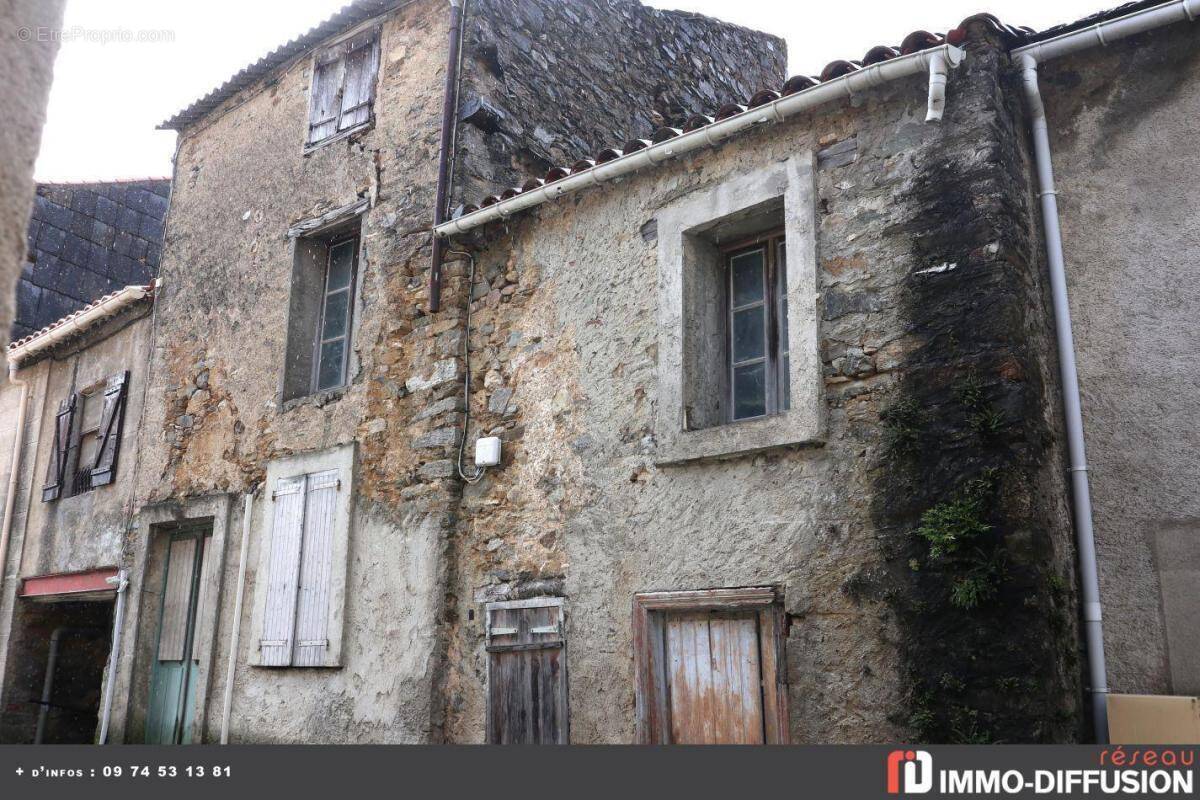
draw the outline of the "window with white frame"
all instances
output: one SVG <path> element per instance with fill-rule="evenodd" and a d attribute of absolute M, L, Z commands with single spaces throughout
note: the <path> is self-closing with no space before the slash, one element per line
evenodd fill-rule
<path fill-rule="evenodd" d="M 327 49 L 318 55 L 314 63 L 306 146 L 312 147 L 343 134 L 366 127 L 372 120 L 376 77 L 379 58 L 379 32 L 373 29 L 356 35 Z"/>
<path fill-rule="evenodd" d="M 293 267 L 289 304 L 288 335 L 282 384 L 282 401 L 287 401 L 339 389 L 349 383 L 352 377 L 353 352 L 352 348 L 361 237 L 361 217 L 355 215 L 330 227 L 294 239 Z"/>
<path fill-rule="evenodd" d="M 339 667 L 351 507 L 353 444 L 324 453 L 296 456 L 268 466 L 269 499 L 266 517 L 266 535 L 260 561 L 261 580 L 256 595 L 257 665 L 275 667 Z"/>
<path fill-rule="evenodd" d="M 790 381 L 787 318 L 786 254 L 783 231 L 775 231 L 726 247 L 727 294 L 729 309 L 729 338 L 727 349 L 729 363 L 730 421 L 751 419 L 785 411 L 790 407 Z"/>

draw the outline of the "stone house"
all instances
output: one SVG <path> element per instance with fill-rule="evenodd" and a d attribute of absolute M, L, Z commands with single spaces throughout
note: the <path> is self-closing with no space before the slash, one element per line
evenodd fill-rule
<path fill-rule="evenodd" d="M 129 742 L 1061 742 L 1105 735 L 1104 693 L 1195 693 L 1195 517 L 1176 477 L 1196 470 L 1186 360 L 1191 310 L 1174 274 L 1194 256 L 1195 158 L 1184 143 L 1196 109 L 1196 0 L 1141 2 L 1041 33 L 975 15 L 943 35 L 920 31 L 810 76 L 784 77 L 781 41 L 692 15 L 654 11 L 625 0 L 479 0 L 359 3 L 253 65 L 165 124 L 180 133 L 136 446 L 132 510 L 117 567 L 128 572 L 124 627 L 103 685 L 112 688 L 111 739 Z M 1173 210 L 1121 220 L 1167 196 Z M 1047 176 L 1050 152 L 1058 169 L 1061 210 Z M 1082 439 L 1092 446 L 1091 503 Z M 437 114 L 446 98 L 456 136 Z"/>

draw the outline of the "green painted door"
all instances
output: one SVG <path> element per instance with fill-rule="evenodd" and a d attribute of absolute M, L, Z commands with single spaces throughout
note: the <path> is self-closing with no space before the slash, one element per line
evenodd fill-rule
<path fill-rule="evenodd" d="M 159 631 L 152 671 L 149 710 L 145 741 L 150 744 L 190 744 L 198 668 L 194 645 L 198 606 L 201 596 L 201 578 L 207 530 L 190 530 L 170 533 L 165 560 L 159 619 Z"/>

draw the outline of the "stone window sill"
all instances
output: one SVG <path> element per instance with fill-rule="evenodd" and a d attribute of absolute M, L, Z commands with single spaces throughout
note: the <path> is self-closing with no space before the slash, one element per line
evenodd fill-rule
<path fill-rule="evenodd" d="M 303 155 L 307 156 L 315 151 L 320 149 L 325 146 L 363 132 L 370 130 L 374 124 L 374 118 L 373 116 L 366 121 L 314 143 L 306 144 L 303 149 Z"/>
<path fill-rule="evenodd" d="M 286 413 L 299 407 L 310 406 L 320 408 L 338 401 L 345 395 L 350 388 L 349 384 L 333 389 L 316 392 L 282 401 L 278 406 L 279 413 Z"/>
<path fill-rule="evenodd" d="M 676 432 L 658 443 L 654 462 L 659 465 L 670 465 L 706 460 L 720 460 L 755 453 L 774 448 L 824 445 L 824 440 L 819 425 L 819 417 L 794 409 L 788 412 L 701 429 Z"/>

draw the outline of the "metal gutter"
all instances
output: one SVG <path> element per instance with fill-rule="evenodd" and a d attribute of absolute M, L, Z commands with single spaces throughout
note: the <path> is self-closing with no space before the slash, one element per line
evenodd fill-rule
<path fill-rule="evenodd" d="M 438 161 L 438 172 L 435 193 L 433 225 L 435 229 L 445 220 L 450 189 L 453 178 L 451 165 L 456 138 L 458 100 L 461 64 L 462 30 L 463 19 L 466 14 L 466 0 L 450 0 L 449 38 Z M 430 312 L 439 311 L 442 279 L 443 245 L 441 238 L 435 235 L 432 245 L 430 279 Z"/>
<path fill-rule="evenodd" d="M 1026 99 L 1029 108 L 1053 304 L 1070 465 L 1073 507 L 1083 603 L 1083 615 L 1095 736 L 1098 744 L 1108 742 L 1107 705 L 1108 686 L 1105 656 L 1099 581 L 1077 365 L 1065 270 L 1065 263 L 1047 119 L 1038 79 L 1038 62 L 1112 42 L 1174 22 L 1195 20 L 1200 12 L 1200 0 L 1176 0 L 1011 51 L 1022 69 Z"/>
<path fill-rule="evenodd" d="M 544 203 L 708 146 L 713 146 L 748 128 L 785 119 L 836 99 L 848 97 L 891 81 L 926 72 L 929 76 L 929 96 L 926 122 L 936 122 L 942 119 L 948 70 L 957 67 L 965 56 L 964 50 L 951 45 L 941 46 L 874 64 L 725 119 L 623 156 L 435 226 L 436 237 L 451 237 Z"/>
<path fill-rule="evenodd" d="M 144 286 L 136 285 L 128 286 L 49 326 L 39 333 L 21 340 L 7 348 L 7 358 L 9 365 L 16 365 L 21 361 L 46 350 L 126 308 L 153 293 L 160 281 Z"/>

